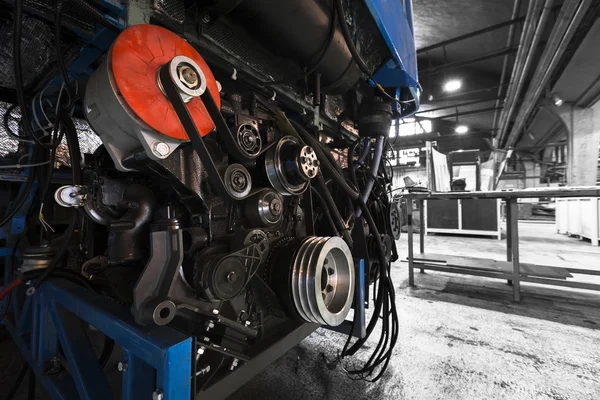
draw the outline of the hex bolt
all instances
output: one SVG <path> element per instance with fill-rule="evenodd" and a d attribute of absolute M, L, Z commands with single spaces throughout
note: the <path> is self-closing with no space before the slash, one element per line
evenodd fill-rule
<path fill-rule="evenodd" d="M 209 372 L 210 372 L 211 366 L 207 364 L 197 371 L 196 376 L 200 376 L 204 375 Z"/>
<path fill-rule="evenodd" d="M 218 315 L 219 314 L 219 310 L 217 309 L 213 309 L 212 312 L 213 314 Z"/>
<path fill-rule="evenodd" d="M 118 371 L 120 372 L 124 372 L 126 371 L 128 367 L 128 363 L 125 361 L 120 361 L 117 366 Z"/>
<path fill-rule="evenodd" d="M 152 400 L 163 400 L 164 397 L 163 392 L 161 389 L 157 389 L 153 392 L 152 396 Z"/>
<path fill-rule="evenodd" d="M 202 347 L 198 348 L 196 357 L 196 361 L 198 361 L 200 357 L 204 354 L 205 350 L 205 348 L 204 346 L 200 346 Z"/>
<path fill-rule="evenodd" d="M 326 287 L 327 294 L 328 293 L 329 293 L 333 291 L 333 287 L 332 286 L 328 284 Z"/>
<path fill-rule="evenodd" d="M 165 157 L 169 154 L 170 150 L 169 145 L 163 142 L 154 142 L 153 147 L 153 152 L 159 157 Z"/>
<path fill-rule="evenodd" d="M 230 370 L 232 371 L 238 366 L 239 360 L 236 358 L 234 358 L 231 365 Z"/>
<path fill-rule="evenodd" d="M 205 330 L 208 331 L 213 328 L 214 328 L 215 325 L 213 321 L 209 321 L 207 325 Z"/>
<path fill-rule="evenodd" d="M 328 268 L 328 270 L 327 270 L 329 275 L 333 275 L 335 272 L 333 268 Z"/>
<path fill-rule="evenodd" d="M 191 89 L 193 89 L 198 86 L 199 82 L 199 78 L 197 73 L 195 69 L 187 65 L 183 65 L 177 68 L 179 80 L 186 86 Z"/>

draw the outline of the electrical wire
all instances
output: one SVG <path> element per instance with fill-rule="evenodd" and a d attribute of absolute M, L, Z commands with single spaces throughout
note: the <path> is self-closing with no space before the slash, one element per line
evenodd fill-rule
<path fill-rule="evenodd" d="M 25 376 L 30 368 L 29 364 L 26 361 L 13 385 L 7 395 L 6 400 L 11 400 L 13 399 L 21 384 L 25 377 Z"/>

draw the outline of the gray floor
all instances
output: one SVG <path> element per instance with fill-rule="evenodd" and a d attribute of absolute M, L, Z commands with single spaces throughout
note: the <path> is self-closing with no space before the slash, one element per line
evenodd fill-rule
<path fill-rule="evenodd" d="M 229 399 L 411 399 L 600 399 L 600 293 L 568 290 L 523 284 L 523 302 L 514 305 L 511 300 L 511 290 L 503 281 L 438 273 L 416 274 L 416 288 L 408 288 L 406 263 L 396 263 L 393 269 L 401 326 L 400 339 L 388 372 L 379 384 L 350 381 L 339 366 L 331 371 L 324 365 L 322 354 L 329 359 L 334 358 L 343 343 L 342 336 L 320 329 Z M 522 259 L 527 262 L 595 268 L 600 268 L 600 248 L 555 233 L 554 224 L 520 223 Z M 472 255 L 504 259 L 506 242 L 492 239 L 435 235 L 426 237 L 426 251 L 460 255 Z M 398 242 L 400 254 L 406 254 L 406 235 Z M 344 365 L 353 365 L 349 359 Z"/>
<path fill-rule="evenodd" d="M 378 384 L 349 380 L 342 367 L 351 368 L 357 360 L 347 359 L 336 365 L 327 365 L 324 360 L 333 360 L 344 343 L 343 336 L 324 330 L 319 330 L 231 396 L 229 400 L 274 399 L 469 399 L 600 399 L 600 293 L 552 288 L 523 284 L 523 302 L 515 305 L 511 300 L 511 290 L 503 281 L 430 272 L 416 275 L 416 288 L 407 287 L 407 264 L 398 262 L 392 267 L 401 324 L 400 336 L 389 371 Z M 524 223 L 520 225 L 523 261 L 594 268 L 600 267 L 600 248 L 554 233 L 554 225 Z M 472 255 L 503 259 L 505 255 L 505 240 L 435 235 L 426 237 L 426 251 L 460 255 Z M 19 372 L 21 362 L 10 340 L 2 340 L 0 346 L 0 396 L 4 398 L 7 388 Z M 365 360 L 375 344 L 371 341 L 357 359 Z M 406 234 L 398 243 L 400 255 L 406 254 Z M 26 398 L 24 385 L 17 398 Z M 116 360 L 106 368 L 116 371 Z"/>

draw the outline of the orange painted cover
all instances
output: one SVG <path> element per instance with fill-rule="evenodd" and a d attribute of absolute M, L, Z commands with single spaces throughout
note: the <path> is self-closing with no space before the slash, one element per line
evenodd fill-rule
<path fill-rule="evenodd" d="M 123 31 L 117 38 L 112 48 L 111 61 L 111 67 L 116 84 L 124 100 L 139 118 L 158 132 L 175 139 L 184 140 L 189 140 L 187 135 L 172 106 L 160 90 L 156 81 L 158 69 L 176 56 L 187 56 L 196 62 L 203 72 L 207 82 L 207 87 L 219 108 L 221 103 L 216 81 L 207 64 L 194 48 L 182 38 L 171 31 L 155 25 L 144 24 L 130 27 Z M 214 129 L 214 124 L 200 98 L 194 98 L 186 104 L 189 112 L 192 117 L 201 136 L 204 136 Z"/>

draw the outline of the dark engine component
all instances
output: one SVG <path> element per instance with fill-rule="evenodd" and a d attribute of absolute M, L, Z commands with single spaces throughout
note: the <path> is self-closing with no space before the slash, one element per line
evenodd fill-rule
<path fill-rule="evenodd" d="M 237 134 L 236 137 L 241 150 L 250 158 L 254 158 L 258 156 L 262 149 L 262 140 L 257 128 L 255 124 L 248 123 L 244 123 L 236 127 L 238 128 L 236 130 Z"/>
<path fill-rule="evenodd" d="M 361 105 L 359 112 L 359 118 L 358 123 L 360 136 L 377 138 L 378 137 L 388 137 L 392 119 L 392 111 L 390 103 L 377 96 L 373 97 L 365 100 Z"/>
<path fill-rule="evenodd" d="M 317 176 L 319 168 L 319 164 L 314 150 L 308 146 L 302 146 L 297 139 L 292 136 L 285 136 L 279 141 L 275 147 L 267 152 L 265 159 L 265 166 L 268 179 L 272 186 L 281 194 L 287 196 L 294 195 L 298 195 L 304 192 L 308 186 L 309 180 Z"/>
<path fill-rule="evenodd" d="M 266 189 L 245 200 L 245 210 L 246 216 L 253 227 L 273 226 L 281 221 L 283 213 L 283 197 L 272 189 Z"/>
<path fill-rule="evenodd" d="M 142 234 L 147 230 L 152 219 L 153 211 L 156 206 L 155 198 L 153 193 L 148 187 L 138 184 L 132 184 L 125 189 L 122 202 L 121 207 L 126 210 L 120 218 L 110 222 L 107 253 L 109 263 L 126 263 L 140 260 L 146 255 L 146 236 Z"/>
<path fill-rule="evenodd" d="M 340 237 L 309 237 L 301 239 L 286 240 L 278 247 L 269 264 L 272 269 L 272 283 L 284 301 L 288 314 L 295 315 L 308 322 L 334 326 L 341 324 L 350 309 L 353 299 L 355 272 L 351 253 L 346 243 Z"/>
<path fill-rule="evenodd" d="M 336 19 L 333 8 L 329 9 L 316 1 L 298 0 L 244 0 L 234 12 L 233 18 L 243 23 L 249 31 L 254 32 L 267 45 L 277 53 L 299 61 L 303 65 L 310 67 L 315 65 L 321 59 L 315 71 L 320 74 L 324 93 L 342 93 L 348 90 L 359 80 L 361 73 L 353 59 L 340 30 L 336 25 Z"/>

